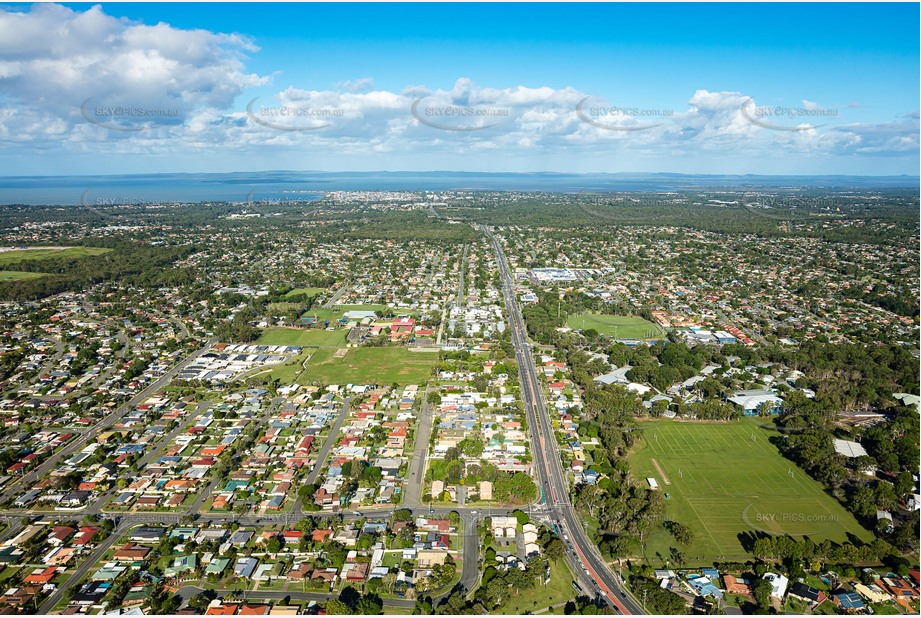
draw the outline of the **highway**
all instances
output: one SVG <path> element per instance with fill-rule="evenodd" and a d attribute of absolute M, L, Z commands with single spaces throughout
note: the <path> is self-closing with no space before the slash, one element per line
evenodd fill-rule
<path fill-rule="evenodd" d="M 568 482 L 561 465 L 559 449 L 551 421 L 544 405 L 542 393 L 523 320 L 515 296 L 513 278 L 505 255 L 498 239 L 484 226 L 482 230 L 491 240 L 498 264 L 512 341 L 518 363 L 522 397 L 528 420 L 538 486 L 542 493 L 539 508 L 543 508 L 547 520 L 558 529 L 566 545 L 567 557 L 583 589 L 602 599 L 622 614 L 644 614 L 639 605 L 630 597 L 617 575 L 613 574 L 593 543 L 586 535 L 579 515 L 570 503 Z"/>

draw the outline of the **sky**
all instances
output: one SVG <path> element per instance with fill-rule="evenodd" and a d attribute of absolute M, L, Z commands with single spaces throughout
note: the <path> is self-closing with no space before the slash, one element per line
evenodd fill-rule
<path fill-rule="evenodd" d="M 0 175 L 67 175 L 284 170 L 358 171 L 615 172 L 671 172 L 709 174 L 775 174 L 918 175 L 919 166 L 919 4 L 869 4 L 246 4 L 0 4 Z"/>

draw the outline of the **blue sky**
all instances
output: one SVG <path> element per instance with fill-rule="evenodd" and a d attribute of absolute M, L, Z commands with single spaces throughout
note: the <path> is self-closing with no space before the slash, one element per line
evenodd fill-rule
<path fill-rule="evenodd" d="M 285 169 L 648 172 L 798 174 L 918 174 L 919 12 L 918 4 L 308 4 L 114 4 L 8 5 L 0 9 L 0 161 L 6 174 L 72 174 Z"/>

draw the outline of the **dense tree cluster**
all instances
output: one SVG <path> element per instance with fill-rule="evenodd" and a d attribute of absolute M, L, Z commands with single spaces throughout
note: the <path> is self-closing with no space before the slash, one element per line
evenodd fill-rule
<path fill-rule="evenodd" d="M 117 281 L 123 284 L 147 288 L 194 283 L 195 277 L 189 270 L 171 267 L 175 262 L 192 254 L 193 246 L 166 247 L 124 242 L 96 243 L 108 246 L 113 250 L 101 255 L 73 258 L 50 257 L 41 259 L 25 260 L 3 266 L 5 270 L 48 273 L 38 278 L 11 281 L 0 284 L 0 300 L 24 301 L 36 299 L 68 291 L 81 291 L 97 283 L 105 281 Z"/>
<path fill-rule="evenodd" d="M 658 583 L 645 577 L 631 576 L 630 585 L 634 593 L 640 598 L 645 599 L 645 609 L 651 613 L 665 615 L 678 615 L 686 613 L 686 609 L 684 599 L 670 591 L 661 588 Z"/>

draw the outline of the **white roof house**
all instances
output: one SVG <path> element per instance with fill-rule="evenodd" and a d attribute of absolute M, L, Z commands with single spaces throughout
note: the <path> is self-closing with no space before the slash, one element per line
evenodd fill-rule
<path fill-rule="evenodd" d="M 770 595 L 782 600 L 788 584 L 788 578 L 782 575 L 768 572 L 764 574 L 763 578 L 772 584 L 772 591 Z"/>
<path fill-rule="evenodd" d="M 856 442 L 834 439 L 834 447 L 836 452 L 849 458 L 854 458 L 868 455 L 867 451 L 865 450 L 863 446 Z"/>

